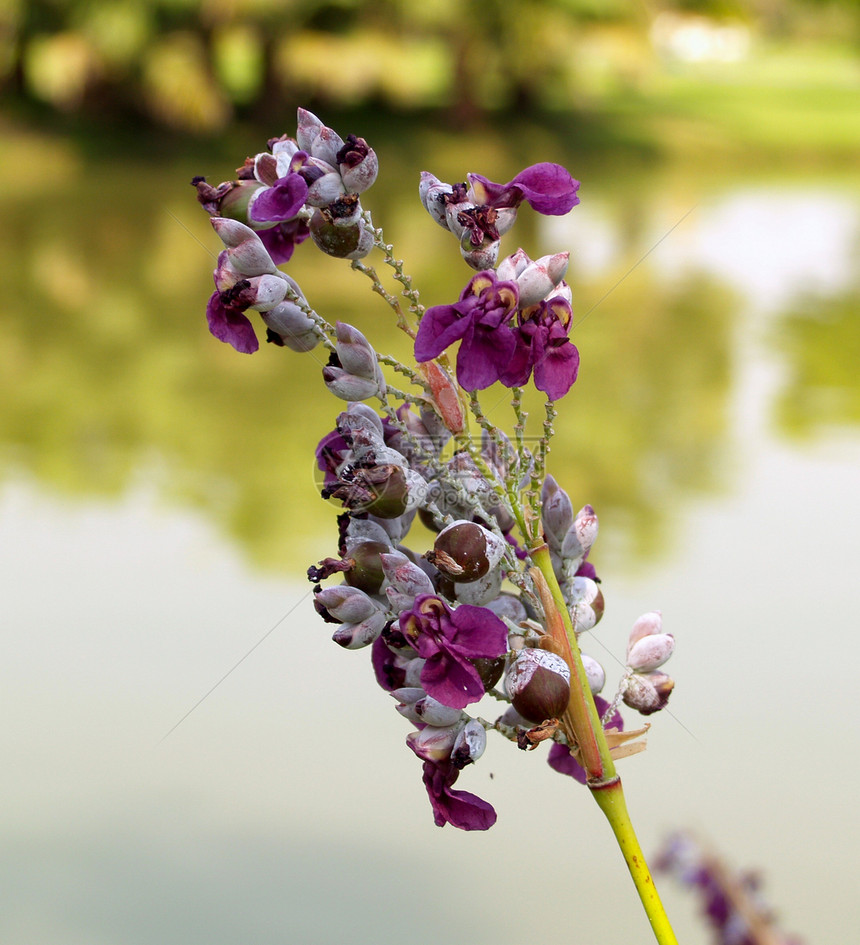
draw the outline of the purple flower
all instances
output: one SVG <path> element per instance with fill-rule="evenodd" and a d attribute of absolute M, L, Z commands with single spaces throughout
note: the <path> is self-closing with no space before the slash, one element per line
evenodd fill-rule
<path fill-rule="evenodd" d="M 209 299 L 206 312 L 209 329 L 212 335 L 223 342 L 231 344 L 240 353 L 253 353 L 258 350 L 259 344 L 251 322 L 243 313 L 248 306 L 240 302 L 232 301 L 227 293 L 220 293 L 216 291 Z"/>
<path fill-rule="evenodd" d="M 543 301 L 521 313 L 520 323 L 516 328 L 516 348 L 510 363 L 502 372 L 500 379 L 507 387 L 523 386 L 533 371 L 535 386 L 546 394 L 550 400 L 557 400 L 566 394 L 577 378 L 580 359 L 578 350 L 568 337 L 572 314 L 570 306 L 564 298 L 557 296 L 547 301 Z"/>
<path fill-rule="evenodd" d="M 567 746 L 559 743 L 555 743 L 551 746 L 547 761 L 551 767 L 558 772 L 572 777 L 582 784 L 586 784 L 586 775 L 583 768 L 570 753 Z M 623 731 L 623 718 L 616 709 L 604 723 L 604 730 L 613 729 L 619 731 Z M 609 702 L 596 695 L 595 700 L 598 714 L 602 717 L 609 707 Z"/>
<path fill-rule="evenodd" d="M 488 206 L 495 209 L 506 208 L 517 208 L 524 200 L 538 212 L 545 215 L 564 215 L 579 203 L 578 194 L 579 182 L 573 178 L 567 170 L 558 164 L 543 162 L 526 168 L 506 184 L 497 184 L 480 175 L 474 174 L 467 175 L 470 186 L 470 195 L 475 204 Z"/>
<path fill-rule="evenodd" d="M 495 824 L 497 818 L 494 808 L 487 802 L 473 794 L 464 791 L 452 790 L 452 786 L 459 776 L 459 769 L 450 762 L 441 762 L 425 761 L 423 767 L 423 780 L 433 809 L 435 825 L 442 827 L 447 823 L 462 830 L 487 830 Z"/>
<path fill-rule="evenodd" d="M 429 695 L 448 706 L 459 709 L 482 698 L 485 691 L 479 672 L 470 661 L 474 659 L 499 657 L 507 651 L 507 627 L 490 609 L 469 605 L 461 605 L 453 610 L 441 599 L 432 595 L 419 595 L 411 611 L 401 614 L 399 621 L 400 629 L 407 641 L 425 661 L 420 676 L 421 685 Z"/>
<path fill-rule="evenodd" d="M 415 357 L 420 362 L 431 361 L 457 340 L 461 340 L 457 361 L 457 380 L 467 390 L 484 389 L 500 379 L 515 351 L 516 345 L 515 337 L 508 324 L 517 309 L 518 293 L 516 283 L 498 280 L 493 270 L 486 270 L 476 274 L 465 287 L 457 303 L 430 307 L 424 314 L 415 341 Z"/>

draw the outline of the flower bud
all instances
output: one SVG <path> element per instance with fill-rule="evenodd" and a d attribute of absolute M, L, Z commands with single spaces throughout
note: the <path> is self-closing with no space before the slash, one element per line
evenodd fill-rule
<path fill-rule="evenodd" d="M 635 644 L 641 639 L 647 636 L 662 633 L 662 615 L 660 611 L 653 611 L 645 614 L 639 617 L 635 622 L 631 630 L 628 640 L 628 645 L 627 649 L 628 655 Z"/>
<path fill-rule="evenodd" d="M 370 380 L 376 380 L 378 363 L 374 349 L 360 331 L 347 323 L 338 321 L 336 325 L 336 335 L 337 339 L 336 348 L 341 367 L 350 374 Z"/>
<path fill-rule="evenodd" d="M 404 669 L 404 681 L 403 683 L 405 687 L 417 687 L 421 685 L 420 675 L 427 660 L 421 658 L 413 658 L 407 664 Z"/>
<path fill-rule="evenodd" d="M 460 769 L 480 758 L 484 752 L 487 744 L 486 731 L 481 723 L 474 719 L 470 719 L 456 737 L 451 753 L 451 760 L 455 767 Z"/>
<path fill-rule="evenodd" d="M 570 592 L 571 614 L 576 632 L 580 633 L 591 629 L 598 623 L 604 612 L 604 600 L 602 592 L 598 584 L 589 577 L 579 576 L 572 579 Z"/>
<path fill-rule="evenodd" d="M 442 728 L 429 725 L 420 731 L 410 733 L 407 737 L 407 744 L 419 757 L 426 761 L 443 761 L 449 758 L 460 728 L 459 724 Z"/>
<path fill-rule="evenodd" d="M 638 673 L 649 673 L 665 663 L 672 655 L 675 643 L 673 635 L 660 633 L 644 636 L 628 649 L 627 660 L 628 667 Z"/>
<path fill-rule="evenodd" d="M 499 264 L 496 271 L 497 275 L 497 279 L 504 281 L 516 281 L 519 274 L 523 272 L 532 261 L 525 251 L 519 247 L 516 252 L 505 257 Z"/>
<path fill-rule="evenodd" d="M 461 603 L 477 606 L 484 606 L 498 597 L 501 591 L 502 577 L 502 568 L 495 568 L 484 576 L 474 581 L 452 583 L 454 598 Z"/>
<path fill-rule="evenodd" d="M 386 590 L 386 594 L 393 608 L 397 612 L 411 608 L 416 597 L 421 594 L 432 594 L 434 591 L 432 582 L 428 575 L 417 565 L 398 553 L 396 554 L 384 554 L 380 556 L 384 572 L 391 585 Z"/>
<path fill-rule="evenodd" d="M 449 229 L 447 218 L 445 196 L 453 193 L 452 185 L 442 182 L 429 172 L 422 171 L 420 177 L 419 196 L 424 207 L 435 221 L 445 229 Z"/>
<path fill-rule="evenodd" d="M 308 165 L 323 173 L 309 184 L 306 202 L 308 206 L 323 209 L 331 206 L 344 197 L 346 192 L 340 175 L 336 168 L 311 158 Z M 356 223 L 357 219 L 350 222 Z"/>
<path fill-rule="evenodd" d="M 313 321 L 298 305 L 289 299 L 285 300 L 267 312 L 262 313 L 262 317 L 270 333 L 269 340 L 300 353 L 311 351 L 320 343 L 320 338 Z"/>
<path fill-rule="evenodd" d="M 321 121 L 316 115 L 305 109 L 299 107 L 297 115 L 297 131 L 296 140 L 299 148 L 316 158 L 324 161 L 333 166 L 337 165 L 337 154 L 344 144 L 339 135 Z"/>
<path fill-rule="evenodd" d="M 536 304 L 546 298 L 564 277 L 569 263 L 569 252 L 565 252 L 546 256 L 531 262 L 517 275 L 516 280 L 519 290 L 519 308 L 524 309 Z"/>
<path fill-rule="evenodd" d="M 562 558 L 577 559 L 584 557 L 590 549 L 597 537 L 598 525 L 598 520 L 594 510 L 590 505 L 585 505 L 577 514 L 562 543 L 561 550 Z"/>
<path fill-rule="evenodd" d="M 563 658 L 547 650 L 528 648 L 522 650 L 508 672 L 505 681 L 506 689 L 510 693 L 513 707 L 524 717 L 536 723 L 552 718 L 559 718 L 566 710 L 570 696 L 570 670 Z"/>
<path fill-rule="evenodd" d="M 596 695 L 603 689 L 606 680 L 605 671 L 601 665 L 593 658 L 583 653 L 581 657 L 592 694 Z"/>
<path fill-rule="evenodd" d="M 373 643 L 383 630 L 387 621 L 385 614 L 378 611 L 359 623 L 346 623 L 340 626 L 332 636 L 332 640 L 342 647 L 349 649 L 358 649 Z"/>
<path fill-rule="evenodd" d="M 557 551 L 561 550 L 562 543 L 568 531 L 571 527 L 574 519 L 572 505 L 567 493 L 560 487 L 551 475 L 547 475 L 543 483 L 541 496 L 542 502 L 542 520 L 548 543 Z"/>
<path fill-rule="evenodd" d="M 460 720 L 461 710 L 447 706 L 430 696 L 426 695 L 414 703 L 413 707 L 418 720 L 428 725 L 441 727 L 453 725 Z"/>
<path fill-rule="evenodd" d="M 336 156 L 337 164 L 346 190 L 351 193 L 361 194 L 369 188 L 375 182 L 378 171 L 378 159 L 373 149 L 369 147 L 365 139 L 350 134 Z"/>
<path fill-rule="evenodd" d="M 343 400 L 351 402 L 364 400 L 377 395 L 381 391 L 378 382 L 358 377 L 334 366 L 326 366 L 323 370 L 323 380 L 330 393 Z"/>
<path fill-rule="evenodd" d="M 341 585 L 320 590 L 315 596 L 315 603 L 322 607 L 333 617 L 345 623 L 358 623 L 366 619 L 379 610 L 378 605 L 360 589 L 349 585 Z"/>
<path fill-rule="evenodd" d="M 434 550 L 426 555 L 427 559 L 455 582 L 472 582 L 484 576 L 498 565 L 502 558 L 505 550 L 505 542 L 492 532 L 477 523 L 460 520 L 446 527 L 437 535 L 434 544 Z"/>
<path fill-rule="evenodd" d="M 629 677 L 623 697 L 625 704 L 645 715 L 653 714 L 666 706 L 674 686 L 674 680 L 666 674 L 658 672 L 645 675 L 639 675 L 635 674 Z"/>
<path fill-rule="evenodd" d="M 279 276 L 265 274 L 250 280 L 254 289 L 254 301 L 249 307 L 260 312 L 268 311 L 278 305 L 284 300 L 287 290 L 287 283 Z"/>
<path fill-rule="evenodd" d="M 255 231 L 239 221 L 221 217 L 213 217 L 210 221 L 217 234 L 227 248 L 230 264 L 234 270 L 244 276 L 257 276 L 276 273 L 277 269 L 268 251 Z"/>

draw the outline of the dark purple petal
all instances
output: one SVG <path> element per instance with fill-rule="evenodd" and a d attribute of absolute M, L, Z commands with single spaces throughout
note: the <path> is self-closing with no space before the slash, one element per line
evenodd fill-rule
<path fill-rule="evenodd" d="M 275 185 L 258 192 L 250 209 L 250 218 L 256 222 L 287 221 L 295 217 L 304 204 L 308 193 L 308 185 L 298 173 L 291 173 L 277 181 Z"/>
<path fill-rule="evenodd" d="M 468 178 L 477 203 L 482 203 L 494 208 L 517 207 L 524 200 L 540 213 L 547 215 L 563 215 L 580 202 L 577 194 L 579 183 L 560 165 L 547 162 L 542 162 L 526 168 L 506 184 L 494 183 L 481 175 L 469 174 Z"/>
<path fill-rule="evenodd" d="M 505 368 L 501 371 L 499 380 L 507 387 L 521 387 L 527 384 L 532 368 L 531 345 L 526 337 L 518 330 L 514 330 L 515 341 L 516 345 L 514 352 Z"/>
<path fill-rule="evenodd" d="M 444 305 L 434 306 L 426 310 L 422 318 L 415 340 L 415 356 L 417 361 L 422 362 L 429 361 L 441 354 L 449 345 L 462 338 L 469 326 L 470 320 L 462 315 L 458 303 L 453 305 Z"/>
<path fill-rule="evenodd" d="M 516 347 L 516 341 L 512 330 L 503 325 L 496 328 L 488 328 L 472 323 L 465 335 L 457 355 L 457 378 L 460 385 L 467 391 L 484 389 L 498 381 L 502 370 L 512 360 Z"/>
<path fill-rule="evenodd" d="M 371 661 L 377 683 L 385 690 L 389 692 L 402 687 L 405 682 L 405 668 L 408 661 L 390 649 L 382 637 L 378 637 L 373 643 L 371 649 Z"/>
<path fill-rule="evenodd" d="M 486 693 L 478 671 L 467 661 L 451 651 L 438 653 L 427 659 L 420 673 L 421 684 L 430 696 L 447 706 L 457 709 L 464 709 L 467 705 L 479 701 Z"/>
<path fill-rule="evenodd" d="M 295 247 L 305 240 L 309 235 L 308 225 L 302 220 L 291 220 L 267 229 L 255 231 L 268 251 L 275 265 L 280 265 L 288 261 L 292 257 Z"/>
<path fill-rule="evenodd" d="M 427 761 L 423 767 L 423 780 L 433 809 L 435 825 L 442 827 L 447 823 L 462 830 L 486 830 L 493 826 L 497 819 L 495 811 L 489 803 L 469 792 L 452 790 L 451 786 L 459 775 L 459 771 L 450 764 L 440 765 Z"/>
<path fill-rule="evenodd" d="M 461 655 L 470 659 L 481 658 L 494 658 L 504 655 L 507 651 L 508 633 L 506 625 L 499 617 L 487 608 L 471 605 L 462 604 L 454 610 L 452 618 L 456 631 L 451 641 Z"/>
<path fill-rule="evenodd" d="M 259 344 L 251 322 L 242 312 L 224 305 L 219 294 L 216 290 L 208 300 L 206 313 L 210 332 L 221 341 L 232 345 L 238 352 L 251 354 L 258 350 Z"/>
<path fill-rule="evenodd" d="M 568 392 L 577 378 L 580 360 L 579 352 L 575 345 L 568 341 L 558 346 L 551 346 L 546 348 L 542 357 L 536 360 L 534 367 L 534 381 L 537 388 L 545 393 L 550 400 L 558 400 Z"/>
<path fill-rule="evenodd" d="M 564 167 L 554 163 L 542 162 L 526 168 L 513 179 L 508 186 L 518 188 L 523 197 L 537 212 L 547 215 L 564 215 L 580 202 L 577 193 L 579 184 Z"/>

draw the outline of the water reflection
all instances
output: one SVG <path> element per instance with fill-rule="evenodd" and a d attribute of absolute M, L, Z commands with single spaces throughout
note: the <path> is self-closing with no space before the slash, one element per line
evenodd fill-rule
<path fill-rule="evenodd" d="M 70 495 L 119 495 L 145 469 L 167 498 L 202 508 L 266 567 L 300 570 L 327 548 L 333 510 L 311 497 L 313 447 L 340 408 L 318 390 L 319 357 L 268 348 L 252 358 L 241 357 L 210 339 L 202 318 L 216 243 L 185 182 L 212 161 L 208 158 L 143 168 L 127 162 L 80 170 L 70 157 L 62 185 L 22 195 L 7 194 L 0 266 L 6 293 L 0 340 L 0 460 L 4 471 L 27 471 L 49 487 Z M 516 235 L 534 254 L 572 247 L 577 342 L 584 358 L 581 378 L 561 413 L 550 465 L 576 499 L 593 503 L 637 558 L 665 545 L 674 506 L 691 494 L 720 488 L 731 448 L 728 420 L 737 342 L 764 305 L 789 310 L 796 293 L 809 285 L 843 292 L 859 210 L 841 192 L 795 197 L 728 185 L 655 246 L 689 208 L 686 198 L 657 197 L 622 180 L 614 199 L 612 180 L 603 179 L 598 193 L 566 219 L 542 222 L 524 216 Z M 780 413 L 785 429 L 804 416 L 844 423 L 858 417 L 843 395 L 850 384 L 848 352 L 857 347 L 858 324 L 851 316 L 853 295 L 839 298 L 785 315 L 780 348 L 793 365 Z M 408 149 L 394 153 L 393 189 L 374 192 L 373 209 L 408 260 L 428 304 L 451 300 L 468 276 L 444 233 L 429 222 L 414 199 Z M 360 275 L 303 247 L 292 268 L 318 309 L 372 328 L 380 347 L 406 356 L 405 340 L 388 323 Z M 506 392 L 500 389 L 484 397 L 490 416 L 507 425 Z M 424 155 L 425 166 L 445 167 L 453 160 L 443 147 L 436 162 Z M 487 155 L 459 156 L 459 169 L 480 165 Z M 536 432 L 542 420 L 541 403 L 530 403 Z M 830 371 L 835 359 L 846 366 L 843 375 Z"/>

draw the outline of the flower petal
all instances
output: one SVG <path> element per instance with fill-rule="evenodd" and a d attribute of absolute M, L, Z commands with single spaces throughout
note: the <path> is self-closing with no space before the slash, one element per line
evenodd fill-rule
<path fill-rule="evenodd" d="M 503 655 L 507 652 L 508 630 L 503 621 L 488 608 L 473 605 L 461 604 L 454 611 L 452 618 L 456 631 L 451 642 L 456 648 L 458 653 L 467 658 L 495 658 Z"/>
<path fill-rule="evenodd" d="M 515 338 L 511 329 L 503 325 L 493 329 L 488 329 L 472 324 L 464 337 L 457 356 L 457 379 L 461 386 L 468 391 L 483 389 L 498 381 L 501 373 L 512 359 L 516 346 Z"/>
<path fill-rule="evenodd" d="M 486 693 L 479 674 L 471 664 L 454 652 L 449 650 L 440 652 L 427 660 L 421 670 L 420 677 L 421 684 L 427 693 L 445 705 L 458 709 L 464 709 L 467 705 L 479 701 Z"/>
<path fill-rule="evenodd" d="M 298 173 L 289 173 L 287 176 L 278 180 L 274 186 L 260 190 L 253 197 L 249 206 L 249 218 L 255 222 L 284 221 L 293 219 L 304 204 L 308 193 L 308 185 Z"/>
<path fill-rule="evenodd" d="M 212 294 L 207 304 L 206 314 L 210 332 L 221 341 L 230 344 L 239 352 L 251 354 L 258 350 L 259 343 L 250 320 L 243 313 L 224 305 L 221 301 L 220 295 L 217 291 Z"/>
<path fill-rule="evenodd" d="M 489 803 L 469 792 L 452 790 L 451 786 L 459 775 L 459 771 L 450 764 L 440 765 L 427 761 L 423 767 L 423 779 L 434 814 L 434 820 L 437 826 L 443 826 L 447 823 L 462 830 L 487 830 L 495 824 L 497 817 L 495 810 Z"/>
<path fill-rule="evenodd" d="M 461 303 L 435 306 L 426 310 L 419 326 L 415 341 L 415 357 L 420 362 L 430 361 L 439 355 L 450 345 L 461 338 L 469 326 L 470 321 L 468 316 L 464 317 L 459 310 Z"/>
<path fill-rule="evenodd" d="M 579 352 L 575 345 L 569 341 L 557 346 L 548 346 L 545 350 L 543 356 L 536 360 L 534 367 L 534 381 L 537 388 L 545 393 L 550 400 L 558 400 L 568 392 L 577 378 L 580 360 Z"/>

